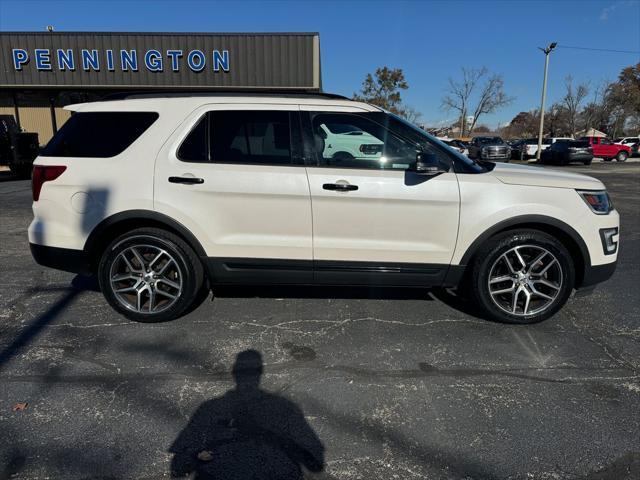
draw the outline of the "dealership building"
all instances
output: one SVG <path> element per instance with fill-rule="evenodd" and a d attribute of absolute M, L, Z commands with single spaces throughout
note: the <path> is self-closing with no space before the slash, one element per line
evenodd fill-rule
<path fill-rule="evenodd" d="M 70 104 L 98 100 L 112 95 L 132 92 L 260 90 L 305 91 L 321 91 L 320 49 L 318 33 L 151 33 L 79 32 L 0 32 L 0 115 L 13 115 L 23 131 L 39 133 L 39 144 L 44 145 L 71 114 L 62 107 Z"/>

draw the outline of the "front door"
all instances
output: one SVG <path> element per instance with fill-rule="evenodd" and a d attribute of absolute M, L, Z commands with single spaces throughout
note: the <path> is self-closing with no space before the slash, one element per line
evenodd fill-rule
<path fill-rule="evenodd" d="M 211 105 L 194 113 L 161 151 L 156 162 L 154 206 L 155 210 L 174 218 L 194 233 L 207 253 L 210 271 L 217 283 L 312 283 L 312 234 L 311 205 L 308 181 L 300 151 L 300 135 L 298 107 L 289 105 Z"/>
<path fill-rule="evenodd" d="M 309 112 L 302 115 L 318 165 L 307 167 L 312 200 L 315 279 L 317 283 L 333 283 L 396 285 L 436 285 L 442 282 L 452 258 L 457 236 L 460 200 L 457 177 L 452 167 L 448 172 L 429 177 L 412 173 L 409 169 L 415 162 L 417 150 L 425 148 L 397 134 L 384 120 L 387 116 L 382 113 L 320 111 L 310 107 L 300 107 Z M 434 155 L 439 155 L 444 165 L 450 166 L 450 158 L 432 145 Z"/>

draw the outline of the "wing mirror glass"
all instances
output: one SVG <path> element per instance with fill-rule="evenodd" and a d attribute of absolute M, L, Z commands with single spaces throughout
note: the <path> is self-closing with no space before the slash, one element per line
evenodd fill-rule
<path fill-rule="evenodd" d="M 435 175 L 448 171 L 444 169 L 436 154 L 432 153 L 418 152 L 416 155 L 416 161 L 412 170 L 415 173 L 422 175 Z"/>

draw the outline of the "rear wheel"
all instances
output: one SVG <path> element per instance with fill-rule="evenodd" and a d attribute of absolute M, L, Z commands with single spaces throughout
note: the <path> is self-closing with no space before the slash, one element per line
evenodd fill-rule
<path fill-rule="evenodd" d="M 628 157 L 628 156 L 627 152 L 623 151 L 620 151 L 616 156 L 616 160 L 619 162 L 625 162 Z"/>
<path fill-rule="evenodd" d="M 575 269 L 569 252 L 561 243 L 551 236 L 543 232 L 535 230 L 518 230 L 503 233 L 491 238 L 482 248 L 472 266 L 471 283 L 471 293 L 477 303 L 491 319 L 502 322 L 525 324 L 540 322 L 552 316 L 565 304 L 571 293 L 575 280 Z"/>
<path fill-rule="evenodd" d="M 101 289 L 106 299 L 113 308 L 131 320 L 142 322 L 159 322 L 175 319 L 184 313 L 192 306 L 201 290 L 204 280 L 204 272 L 201 262 L 189 245 L 176 235 L 160 229 L 150 228 L 142 228 L 127 233 L 114 240 L 105 251 L 99 264 L 98 275 Z"/>

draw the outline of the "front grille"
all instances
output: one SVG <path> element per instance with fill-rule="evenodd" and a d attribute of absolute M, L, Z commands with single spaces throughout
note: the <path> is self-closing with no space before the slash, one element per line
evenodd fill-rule
<path fill-rule="evenodd" d="M 501 147 L 495 146 L 497 147 L 486 147 L 485 153 L 485 157 L 489 158 L 496 157 L 503 157 L 507 155 L 508 155 L 508 147 Z"/>

